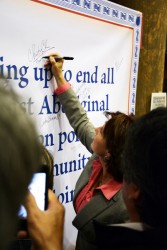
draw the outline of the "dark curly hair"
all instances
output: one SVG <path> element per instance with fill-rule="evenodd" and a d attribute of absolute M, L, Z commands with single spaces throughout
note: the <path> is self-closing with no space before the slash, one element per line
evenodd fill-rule
<path fill-rule="evenodd" d="M 124 147 L 126 134 L 128 129 L 133 122 L 135 118 L 134 114 L 127 115 L 118 111 L 116 112 L 105 112 L 105 116 L 110 119 L 105 123 L 105 124 L 103 132 L 104 137 L 106 141 L 106 146 L 111 156 L 107 161 L 106 159 L 106 164 L 108 172 L 111 173 L 115 180 L 119 182 L 122 182 L 123 178 L 123 174 L 122 170 L 121 161 L 122 154 Z"/>

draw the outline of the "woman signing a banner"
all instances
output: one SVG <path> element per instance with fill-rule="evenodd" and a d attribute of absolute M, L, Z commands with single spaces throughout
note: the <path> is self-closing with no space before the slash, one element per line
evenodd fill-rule
<path fill-rule="evenodd" d="M 96 239 L 93 224 L 93 220 L 95 219 L 100 222 L 111 223 L 121 223 L 125 222 L 129 219 L 127 211 L 122 198 L 122 178 L 121 157 L 124 146 L 126 131 L 133 122 L 134 118 L 133 114 L 129 115 L 119 112 L 105 112 L 108 119 L 102 127 L 95 128 L 89 120 L 85 111 L 78 99 L 70 84 L 64 78 L 62 71 L 64 59 L 55 59 L 55 57 L 60 56 L 58 53 L 54 53 L 49 58 L 44 67 L 50 67 L 57 83 L 54 93 L 58 96 L 67 117 L 77 136 L 81 142 L 88 150 L 92 155 L 90 159 L 87 163 L 78 180 L 75 187 L 75 191 L 73 203 L 76 215 L 72 223 L 78 229 L 78 233 L 76 245 L 76 250 L 97 250 Z"/>

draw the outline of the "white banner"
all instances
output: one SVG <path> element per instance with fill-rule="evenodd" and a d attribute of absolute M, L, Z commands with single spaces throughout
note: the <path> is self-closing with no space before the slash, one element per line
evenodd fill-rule
<path fill-rule="evenodd" d="M 43 68 L 44 60 L 41 56 L 45 56 L 53 52 L 58 52 L 63 56 L 70 56 L 74 57 L 74 61 L 65 61 L 64 66 L 64 76 L 72 85 L 89 116 L 91 121 L 96 126 L 103 124 L 105 119 L 102 111 L 121 111 L 127 113 L 135 112 L 135 107 L 137 76 L 140 49 L 142 14 L 138 12 L 107 1 L 92 0 L 64 0 L 60 1 L 52 0 L 31 1 L 25 0 L 0 0 L 0 6 L 1 14 L 0 19 L 1 25 L 0 56 L 0 73 L 5 75 L 7 79 L 12 79 L 13 87 L 22 97 L 22 105 L 27 113 L 33 117 L 37 125 L 41 141 L 54 156 L 55 163 L 54 168 L 54 190 L 60 201 L 65 205 L 66 211 L 64 249 L 74 249 L 76 234 L 76 230 L 72 225 L 72 221 L 75 215 L 72 205 L 72 200 L 76 182 L 90 155 L 77 139 L 64 114 L 58 98 L 54 96 L 50 71 Z"/>

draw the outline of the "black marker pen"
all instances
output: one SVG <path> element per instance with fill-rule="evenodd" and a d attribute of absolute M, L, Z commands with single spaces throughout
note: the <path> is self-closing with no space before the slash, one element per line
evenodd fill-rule
<path fill-rule="evenodd" d="M 73 57 L 65 57 L 67 56 L 62 57 L 56 56 L 52 56 L 56 59 L 60 59 L 69 60 L 73 60 L 75 58 Z M 49 56 L 45 56 L 41 58 L 48 59 L 49 59 Z"/>

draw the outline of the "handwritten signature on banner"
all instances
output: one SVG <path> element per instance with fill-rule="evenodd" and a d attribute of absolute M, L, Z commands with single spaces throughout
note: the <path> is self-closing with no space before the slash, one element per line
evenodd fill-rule
<path fill-rule="evenodd" d="M 115 64 L 115 68 L 117 72 L 119 69 L 120 69 L 123 62 L 124 58 L 120 58 L 122 59 L 116 61 Z"/>
<path fill-rule="evenodd" d="M 54 46 L 50 46 L 49 47 L 48 42 L 47 40 L 43 40 L 39 43 L 41 44 L 32 44 L 28 51 L 28 58 L 29 62 L 37 62 L 37 63 L 41 61 L 42 59 L 42 57 L 45 53 L 46 52 L 50 50 L 51 49 L 55 48 Z"/>
<path fill-rule="evenodd" d="M 42 123 L 40 127 L 41 128 L 52 121 L 57 120 L 59 120 L 60 114 L 55 115 L 57 116 L 52 117 L 48 117 L 47 120 L 45 117 L 45 119 Z"/>
<path fill-rule="evenodd" d="M 88 87 L 89 86 L 85 87 L 85 85 L 83 82 L 80 86 L 75 89 L 75 91 L 78 97 L 79 95 L 81 99 L 82 97 L 82 100 L 85 100 L 90 93 L 91 91 L 91 87 L 90 86 Z"/>

